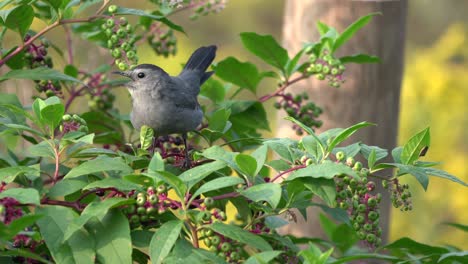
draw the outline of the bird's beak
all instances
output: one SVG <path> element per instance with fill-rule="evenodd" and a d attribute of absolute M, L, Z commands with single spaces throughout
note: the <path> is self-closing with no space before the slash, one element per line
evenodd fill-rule
<path fill-rule="evenodd" d="M 116 74 L 129 78 L 133 80 L 133 78 L 131 76 L 131 72 L 129 71 L 116 71 L 112 72 L 112 74 Z"/>

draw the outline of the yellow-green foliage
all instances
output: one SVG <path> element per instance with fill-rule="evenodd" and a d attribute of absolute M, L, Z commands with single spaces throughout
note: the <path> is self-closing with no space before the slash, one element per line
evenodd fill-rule
<path fill-rule="evenodd" d="M 427 155 L 426 160 L 443 162 L 438 167 L 468 182 L 468 172 L 467 168 L 468 156 L 468 105 L 468 45 L 466 28 L 462 25 L 457 24 L 449 27 L 447 31 L 433 46 L 426 49 L 408 48 L 402 95 L 399 137 L 400 144 L 404 143 L 411 135 L 427 126 L 431 126 L 431 146 Z M 426 243 L 448 243 L 467 249 L 468 245 L 468 236 L 462 232 L 450 227 L 438 224 L 445 222 L 457 222 L 463 224 L 468 224 L 468 189 L 458 184 L 431 176 L 429 187 L 425 194 L 415 181 L 411 181 L 413 188 L 413 211 L 404 213 L 394 210 L 393 214 L 392 229 L 392 240 L 405 235 Z"/>

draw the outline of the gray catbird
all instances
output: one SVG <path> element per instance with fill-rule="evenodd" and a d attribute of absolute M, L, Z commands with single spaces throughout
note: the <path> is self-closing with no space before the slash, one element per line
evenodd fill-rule
<path fill-rule="evenodd" d="M 132 112 L 130 116 L 132 124 L 136 129 L 140 129 L 144 125 L 151 127 L 157 136 L 162 136 L 175 133 L 181 133 L 183 138 L 185 147 L 185 167 L 190 167 L 190 161 L 187 147 L 186 132 L 195 130 L 202 123 L 203 113 L 198 102 L 197 97 L 200 91 L 200 87 L 214 72 L 205 72 L 215 58 L 216 46 L 208 46 L 197 49 L 190 57 L 182 71 L 178 76 L 171 76 L 159 67 L 151 64 L 142 64 L 137 66 L 131 70 L 112 72 L 132 79 L 126 85 L 132 97 Z"/>

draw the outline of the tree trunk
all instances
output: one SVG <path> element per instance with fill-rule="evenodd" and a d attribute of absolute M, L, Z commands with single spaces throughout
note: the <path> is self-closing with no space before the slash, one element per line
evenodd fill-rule
<path fill-rule="evenodd" d="M 350 140 L 362 142 L 369 145 L 376 145 L 390 150 L 395 147 L 397 136 L 400 90 L 403 68 L 403 56 L 405 35 L 406 1 L 364 1 L 322 0 L 286 0 L 283 33 L 285 47 L 293 54 L 300 49 L 304 42 L 313 42 L 319 39 L 316 22 L 321 21 L 335 28 L 340 32 L 357 19 L 372 12 L 381 12 L 382 16 L 377 16 L 338 51 L 338 56 L 365 53 L 378 56 L 383 62 L 379 64 L 355 65 L 348 65 L 345 74 L 346 82 L 338 89 L 328 87 L 326 81 L 318 81 L 313 78 L 294 85 L 290 90 L 294 93 L 306 91 L 311 99 L 325 111 L 320 118 L 324 124 L 317 132 L 339 127 L 343 128 L 362 121 L 377 123 L 376 127 L 362 129 Z M 309 221 L 305 222 L 301 219 L 295 224 L 288 225 L 283 231 L 299 236 L 323 236 L 318 225 L 316 209 L 309 209 Z M 383 230 L 383 242 L 388 238 L 390 203 L 388 195 L 380 189 L 383 195 L 380 218 Z M 296 137 L 290 128 L 290 122 L 283 120 L 284 113 L 280 113 L 278 119 L 278 137 Z"/>

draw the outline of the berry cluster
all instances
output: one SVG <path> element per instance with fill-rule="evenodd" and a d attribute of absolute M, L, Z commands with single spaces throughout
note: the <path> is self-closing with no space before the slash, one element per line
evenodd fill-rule
<path fill-rule="evenodd" d="M 8 224 L 12 222 L 14 220 L 22 216 L 23 214 L 22 210 L 16 207 L 19 203 L 18 201 L 13 198 L 9 197 L 5 197 L 5 198 L 0 199 L 0 221 L 4 223 L 4 224 Z M 0 191 L 2 191 L 6 185 L 3 181 L 0 186 Z"/>
<path fill-rule="evenodd" d="M 309 56 L 309 61 L 310 65 L 306 70 L 308 74 L 315 74 L 318 80 L 323 80 L 327 79 L 330 86 L 336 88 L 340 87 L 341 83 L 344 83 L 344 79 L 343 74 L 345 70 L 345 67 L 341 61 L 333 56 L 326 48 L 318 56 L 312 52 Z"/>
<path fill-rule="evenodd" d="M 407 211 L 412 210 L 411 193 L 409 189 L 409 185 L 407 184 L 400 184 L 398 179 L 396 178 L 389 181 L 384 180 L 383 182 L 382 180 L 382 186 L 390 191 L 392 204 L 395 208 L 400 208 L 401 211 Z"/>
<path fill-rule="evenodd" d="M 209 250 L 215 253 L 220 257 L 225 259 L 229 263 L 242 263 L 246 260 L 243 257 L 243 245 L 236 241 L 234 241 L 218 233 L 213 232 L 213 230 L 209 229 L 203 229 L 201 233 L 202 233 L 201 240 L 202 238 L 204 243 L 209 249 Z"/>
<path fill-rule="evenodd" d="M 315 119 L 322 113 L 322 109 L 316 105 L 312 102 L 303 103 L 309 99 L 307 93 L 293 95 L 289 93 L 284 94 L 284 93 L 279 94 L 280 99 L 273 104 L 276 109 L 284 109 L 288 115 L 298 120 L 304 124 L 309 127 L 319 128 L 323 122 Z M 302 135 L 304 130 L 294 123 L 293 128 L 298 135 Z"/>
<path fill-rule="evenodd" d="M 152 224 L 157 223 L 158 216 L 166 212 L 169 209 L 167 208 L 174 209 L 180 208 L 178 204 L 170 199 L 167 194 L 167 188 L 164 184 L 160 184 L 155 188 L 151 186 L 147 188 L 146 192 L 132 193 L 128 195 L 136 199 L 136 204 L 132 204 L 124 208 L 124 212 L 128 217 L 133 227 L 137 227 L 141 225 L 148 225 Z"/>
<path fill-rule="evenodd" d="M 175 55 L 177 52 L 177 39 L 172 29 L 165 27 L 163 29 L 163 24 L 158 22 L 151 24 L 149 31 L 153 33 L 147 36 L 147 41 L 150 46 L 157 55 L 161 55 L 167 57 L 170 55 Z"/>
<path fill-rule="evenodd" d="M 153 152 L 157 152 L 161 154 L 162 158 L 166 159 L 167 162 L 176 166 L 184 164 L 185 159 L 185 155 L 183 145 L 183 139 L 179 136 L 167 136 L 157 137 L 153 145 Z M 189 144 L 188 148 L 190 149 L 192 148 Z"/>
<path fill-rule="evenodd" d="M 94 93 L 92 93 L 88 95 L 88 105 L 90 109 L 90 110 L 101 111 L 106 111 L 112 109 L 113 105 L 113 103 L 115 100 L 115 95 L 114 95 L 107 89 L 99 89 Z"/>
<path fill-rule="evenodd" d="M 224 9 L 226 5 L 227 0 L 202 0 L 197 2 L 192 0 L 193 1 L 188 1 L 191 2 L 193 6 L 194 4 L 194 12 L 190 17 L 190 19 L 194 20 L 200 17 L 201 16 L 205 16 L 211 13 L 218 13 Z"/>
<path fill-rule="evenodd" d="M 375 182 L 367 180 L 368 170 L 362 166 L 362 162 L 356 161 L 351 157 L 346 158 L 344 152 L 338 152 L 336 155 L 337 162 L 342 162 L 356 171 L 359 177 L 358 179 L 345 175 L 335 177 L 335 181 L 337 194 L 336 201 L 340 207 L 348 212 L 352 226 L 356 231 L 358 238 L 366 242 L 370 248 L 381 246 L 381 241 L 382 230 L 379 224 L 379 204 L 382 198 L 380 193 L 375 194 L 371 193 L 375 190 Z"/>
<path fill-rule="evenodd" d="M 128 23 L 127 19 L 124 17 L 116 18 L 115 14 L 118 8 L 115 4 L 108 7 L 108 11 L 112 16 L 102 24 L 102 29 L 107 37 L 108 39 L 107 43 L 107 47 L 111 52 L 112 57 L 115 59 L 115 63 L 120 70 L 126 70 L 135 67 L 138 61 L 138 58 L 136 54 L 136 45 L 135 47 L 136 38 L 133 33 L 134 33 L 134 29 L 132 25 Z"/>
<path fill-rule="evenodd" d="M 24 57 L 28 67 L 31 69 L 42 67 L 53 68 L 53 63 L 51 58 L 48 54 L 48 48 L 50 44 L 45 38 L 41 38 L 39 44 L 33 43 L 27 47 Z M 44 92 L 47 97 L 56 96 L 62 97 L 61 87 L 59 81 L 43 80 L 35 80 L 36 85 L 35 88 L 39 93 Z M 30 34 L 26 34 L 24 38 L 25 42 L 31 39 L 32 36 Z"/>
<path fill-rule="evenodd" d="M 86 133 L 88 133 L 88 129 L 86 121 L 82 118 L 76 114 L 71 115 L 69 114 L 64 114 L 62 118 L 62 123 L 60 126 L 60 131 L 64 134 L 74 131 L 78 131 Z"/>

